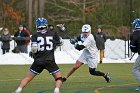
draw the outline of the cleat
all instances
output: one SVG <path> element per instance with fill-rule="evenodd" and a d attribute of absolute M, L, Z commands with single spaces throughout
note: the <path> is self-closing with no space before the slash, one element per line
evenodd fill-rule
<path fill-rule="evenodd" d="M 139 91 L 140 91 L 140 86 L 139 86 L 134 90 Z"/>
<path fill-rule="evenodd" d="M 107 83 L 110 83 L 111 79 L 110 74 L 109 76 L 109 72 L 107 73 L 106 73 L 104 77 Z"/>

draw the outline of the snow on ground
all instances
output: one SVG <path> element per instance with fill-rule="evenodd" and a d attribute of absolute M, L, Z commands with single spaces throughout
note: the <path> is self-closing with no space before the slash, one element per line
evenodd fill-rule
<path fill-rule="evenodd" d="M 136 55 L 132 58 L 131 62 L 129 59 L 131 58 L 125 58 L 124 47 L 125 42 L 121 40 L 117 39 L 119 40 L 110 41 L 112 40 L 107 40 L 106 45 L 105 54 L 105 58 L 103 59 L 103 63 L 134 63 L 134 62 L 136 59 L 138 55 L 139 54 L 134 54 Z M 64 40 L 64 44 L 60 49 L 60 47 L 56 50 L 55 55 L 57 65 L 58 64 L 71 64 L 75 63 L 76 59 L 78 58 L 82 51 L 75 50 L 73 46 L 69 43 L 69 40 Z M 16 45 L 13 40 L 12 42 L 11 40 L 10 44 L 11 44 L 10 48 L 11 46 L 10 52 L 3 55 L 2 56 L 2 52 L 0 48 L 0 65 L 19 65 L 32 64 L 33 60 L 30 56 L 29 58 L 29 54 L 22 53 L 16 54 L 11 52 L 11 51 L 14 47 Z M 30 45 L 28 48 L 29 52 L 30 50 Z"/>

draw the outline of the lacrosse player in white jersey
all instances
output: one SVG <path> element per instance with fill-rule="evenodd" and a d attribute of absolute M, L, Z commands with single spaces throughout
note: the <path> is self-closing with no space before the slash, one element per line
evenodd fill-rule
<path fill-rule="evenodd" d="M 83 50 L 82 54 L 80 56 L 76 62 L 73 66 L 69 71 L 66 76 L 66 77 L 63 78 L 63 81 L 66 81 L 69 77 L 73 73 L 81 66 L 85 63 L 87 63 L 87 64 L 89 68 L 89 73 L 92 75 L 96 76 L 100 76 L 104 77 L 107 83 L 109 83 L 111 79 L 109 75 L 109 73 L 104 73 L 100 71 L 95 70 L 97 69 L 98 59 L 98 54 L 99 56 L 98 52 L 99 54 L 97 47 L 96 48 L 96 43 L 94 37 L 91 33 L 91 26 L 88 24 L 86 24 L 82 26 L 82 32 L 80 36 L 76 37 L 75 37 L 72 39 L 70 39 L 70 43 L 74 45 L 76 49 L 80 51 L 81 50 Z M 82 43 L 83 44 L 79 44 L 76 42 L 81 41 Z"/>

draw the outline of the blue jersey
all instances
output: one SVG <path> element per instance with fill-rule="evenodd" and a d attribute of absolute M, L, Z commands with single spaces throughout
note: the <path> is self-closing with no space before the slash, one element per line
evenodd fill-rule
<path fill-rule="evenodd" d="M 37 58 L 45 60 L 50 60 L 54 61 L 55 60 L 54 57 L 54 51 L 56 48 L 56 46 L 60 44 L 60 37 L 53 31 L 48 31 L 44 33 L 38 32 L 33 35 L 32 34 L 31 40 L 31 44 L 36 44 L 38 49 L 37 48 L 37 52 L 34 57 L 35 59 L 39 59 Z"/>
<path fill-rule="evenodd" d="M 133 32 L 130 38 L 130 48 L 132 52 L 138 52 L 139 56 L 140 54 L 140 30 L 137 30 Z"/>

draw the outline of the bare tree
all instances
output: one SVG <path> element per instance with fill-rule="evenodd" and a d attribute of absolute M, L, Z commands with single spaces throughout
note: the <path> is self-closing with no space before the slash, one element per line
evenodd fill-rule
<path fill-rule="evenodd" d="M 39 9 L 39 15 L 41 18 L 44 14 L 44 0 L 40 0 L 38 1 L 39 5 L 38 3 Z"/>
<path fill-rule="evenodd" d="M 39 11 L 38 4 L 39 6 L 39 1 L 37 0 L 33 0 L 34 4 L 34 15 L 36 19 L 38 16 Z"/>
<path fill-rule="evenodd" d="M 0 4 L 0 26 L 2 26 L 3 20 L 3 4 Z"/>
<path fill-rule="evenodd" d="M 28 0 L 29 4 L 29 12 L 28 10 L 29 18 L 29 28 L 31 32 L 32 30 L 32 17 L 33 15 L 32 14 L 33 10 L 32 12 L 33 8 L 32 9 L 33 4 L 32 6 L 33 0 Z"/>
<path fill-rule="evenodd" d="M 53 11 L 51 15 L 51 13 L 50 11 L 48 15 L 47 13 L 48 18 L 54 21 L 82 21 L 84 24 L 86 20 L 86 16 L 91 13 L 95 12 L 95 10 L 96 6 L 94 2 L 95 2 L 95 0 L 91 1 L 93 0 L 90 1 L 86 0 L 58 0 L 60 1 L 54 0 L 47 0 L 44 2 L 48 4 L 45 5 L 49 5 L 53 7 L 46 7 L 49 8 L 53 9 L 51 8 L 53 8 L 54 12 L 55 10 L 55 15 Z M 68 5 L 74 7 L 72 8 L 68 7 Z M 75 12 L 76 13 L 80 14 L 79 15 L 75 15 Z M 73 13 L 74 15 L 72 15 Z M 48 10 L 49 12 L 49 9 Z"/>
<path fill-rule="evenodd" d="M 27 0 L 26 1 L 26 13 L 28 13 L 29 5 L 29 1 Z"/>

